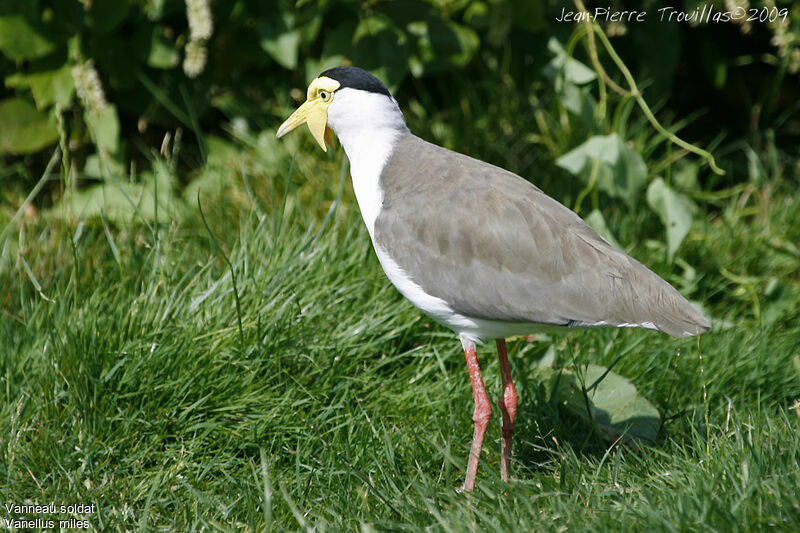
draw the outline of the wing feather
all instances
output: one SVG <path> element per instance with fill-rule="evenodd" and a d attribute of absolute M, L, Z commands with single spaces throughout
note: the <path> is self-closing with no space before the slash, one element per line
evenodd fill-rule
<path fill-rule="evenodd" d="M 409 134 L 400 139 L 380 178 L 385 200 L 375 225 L 375 239 L 409 276 L 428 293 L 447 302 L 458 313 L 477 318 L 515 322 L 532 322 L 553 325 L 597 325 L 653 327 L 676 337 L 700 334 L 710 328 L 708 321 L 668 283 L 634 259 L 611 246 L 574 213 L 525 180 L 505 170 L 434 145 Z M 413 162 L 415 174 L 408 173 L 409 162 Z"/>

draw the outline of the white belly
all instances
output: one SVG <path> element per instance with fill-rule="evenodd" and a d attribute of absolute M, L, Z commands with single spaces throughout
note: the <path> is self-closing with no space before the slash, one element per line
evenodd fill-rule
<path fill-rule="evenodd" d="M 455 311 L 443 300 L 426 292 L 421 286 L 412 280 L 390 255 L 377 244 L 373 240 L 373 245 L 381 265 L 388 278 L 401 294 L 422 311 L 433 319 L 464 337 L 476 342 L 482 342 L 488 340 L 529 334 L 561 328 L 544 324 L 496 321 L 466 316 Z"/>

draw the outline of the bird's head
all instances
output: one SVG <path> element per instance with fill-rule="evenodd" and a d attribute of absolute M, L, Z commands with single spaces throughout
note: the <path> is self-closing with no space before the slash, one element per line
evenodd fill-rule
<path fill-rule="evenodd" d="M 307 90 L 307 99 L 278 129 L 276 137 L 280 138 L 305 123 L 322 149 L 328 151 L 325 141 L 329 125 L 341 138 L 342 130 L 351 130 L 366 126 L 371 127 L 387 125 L 391 127 L 406 127 L 396 102 L 382 82 L 365 70 L 355 67 L 346 66 L 333 68 L 325 71 L 312 81 Z"/>

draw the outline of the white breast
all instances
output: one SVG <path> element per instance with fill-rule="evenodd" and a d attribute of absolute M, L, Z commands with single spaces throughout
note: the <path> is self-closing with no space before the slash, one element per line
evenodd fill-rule
<path fill-rule="evenodd" d="M 522 323 L 506 322 L 477 318 L 461 314 L 455 311 L 443 300 L 426 292 L 423 288 L 410 278 L 390 255 L 373 240 L 373 244 L 380 263 L 388 278 L 401 294 L 420 310 L 438 322 L 459 334 L 462 338 L 466 338 L 474 342 L 481 342 L 492 339 L 503 338 L 559 329 L 560 327 L 534 323 Z"/>
<path fill-rule="evenodd" d="M 408 131 L 402 114 L 396 101 L 387 95 L 346 88 L 337 90 L 328 111 L 328 123 L 338 137 L 348 156 L 354 189 L 362 216 L 371 238 L 374 234 L 374 225 L 381 208 L 383 197 L 379 181 L 381 173 L 391 154 L 398 137 Z"/>

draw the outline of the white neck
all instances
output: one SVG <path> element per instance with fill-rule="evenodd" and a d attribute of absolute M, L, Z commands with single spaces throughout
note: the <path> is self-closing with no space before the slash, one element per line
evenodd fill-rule
<path fill-rule="evenodd" d="M 398 137 L 408 130 L 397 102 L 392 98 L 381 94 L 347 88 L 337 90 L 328 111 L 328 124 L 336 134 L 349 158 L 354 189 L 361 213 L 369 233 L 373 238 L 375 221 L 381 209 L 383 196 L 379 183 L 379 178 L 384 166 L 391 154 Z"/>

